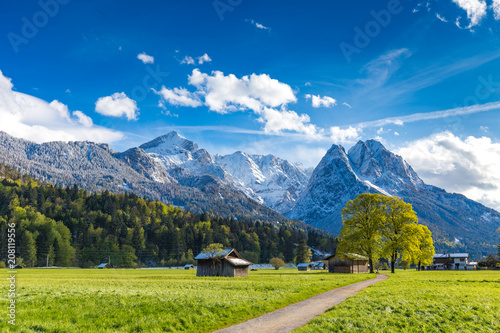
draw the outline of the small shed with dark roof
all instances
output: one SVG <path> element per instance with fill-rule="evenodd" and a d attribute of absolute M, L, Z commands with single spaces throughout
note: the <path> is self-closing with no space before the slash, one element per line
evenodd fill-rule
<path fill-rule="evenodd" d="M 312 264 L 308 263 L 299 263 L 297 266 L 298 270 L 301 271 L 310 271 L 312 267 Z"/>
<path fill-rule="evenodd" d="M 234 249 L 223 249 L 216 253 L 210 253 L 206 251 L 203 251 L 194 258 L 197 260 L 197 276 L 210 276 L 233 277 L 243 277 L 248 276 L 249 266 L 253 264 L 252 262 L 246 260 Z"/>
<path fill-rule="evenodd" d="M 337 253 L 324 259 L 328 261 L 329 273 L 368 273 L 368 258 L 358 254 L 350 253 Z"/>

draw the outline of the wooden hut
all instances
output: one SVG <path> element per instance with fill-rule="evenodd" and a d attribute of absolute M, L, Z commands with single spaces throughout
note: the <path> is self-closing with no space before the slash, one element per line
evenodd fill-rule
<path fill-rule="evenodd" d="M 194 265 L 190 264 L 186 264 L 184 267 L 185 270 L 193 270 L 195 269 Z"/>
<path fill-rule="evenodd" d="M 366 273 L 369 271 L 368 266 L 368 258 L 358 254 L 350 253 L 344 254 L 338 253 L 325 258 L 325 260 L 328 260 L 329 272 L 332 273 Z"/>
<path fill-rule="evenodd" d="M 315 270 L 322 270 L 326 269 L 326 264 L 323 262 L 316 262 L 312 263 L 312 269 Z"/>
<path fill-rule="evenodd" d="M 234 249 L 224 249 L 215 254 L 203 251 L 194 258 L 197 260 L 197 276 L 211 276 L 234 277 L 243 277 L 248 276 L 249 266 L 253 264 L 253 263 L 246 260 Z"/>
<path fill-rule="evenodd" d="M 96 267 L 99 269 L 106 269 L 110 268 L 110 265 L 107 263 L 102 263 Z"/>
<path fill-rule="evenodd" d="M 308 263 L 299 263 L 297 266 L 298 270 L 301 271 L 310 271 L 312 267 L 312 264 Z"/>

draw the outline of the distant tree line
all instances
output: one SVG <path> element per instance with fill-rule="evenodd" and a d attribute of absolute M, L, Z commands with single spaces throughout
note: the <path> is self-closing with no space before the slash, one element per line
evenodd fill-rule
<path fill-rule="evenodd" d="M 258 221 L 239 221 L 234 218 L 222 218 L 209 213 L 195 214 L 173 206 L 166 205 L 158 201 L 145 200 L 134 194 L 90 193 L 75 186 L 65 188 L 39 182 L 7 166 L 0 164 L 0 231 L 2 235 L 0 242 L 0 258 L 5 259 L 7 246 L 6 232 L 8 223 L 16 223 L 17 258 L 25 265 L 31 267 L 50 265 L 92 267 L 102 262 L 121 267 L 133 267 L 138 265 L 157 266 L 170 266 L 194 263 L 194 256 L 211 243 L 219 243 L 228 248 L 235 248 L 247 259 L 255 263 L 266 262 L 275 257 L 280 258 L 287 262 L 293 262 L 310 254 L 309 246 L 324 252 L 334 252 L 337 239 L 312 231 L 300 230 L 292 226 L 293 222 L 276 224 Z"/>

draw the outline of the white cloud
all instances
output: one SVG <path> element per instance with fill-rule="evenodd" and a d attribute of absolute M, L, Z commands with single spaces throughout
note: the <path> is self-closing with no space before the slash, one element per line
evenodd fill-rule
<path fill-rule="evenodd" d="M 351 126 L 349 128 L 345 129 L 341 129 L 340 127 L 335 126 L 330 128 L 330 136 L 334 143 L 346 143 L 351 142 L 360 138 L 360 134 L 361 134 L 359 130 Z"/>
<path fill-rule="evenodd" d="M 484 112 L 496 110 L 500 110 L 500 102 L 490 102 L 492 103 L 474 105 L 466 107 L 460 107 L 447 110 L 424 113 L 418 113 L 405 116 L 395 117 L 391 117 L 378 120 L 360 123 L 355 125 L 361 128 L 370 127 L 378 127 L 393 124 L 402 126 L 404 123 L 408 123 L 426 120 L 438 119 Z"/>
<path fill-rule="evenodd" d="M 271 29 L 270 28 L 265 26 L 260 23 L 259 23 L 252 19 L 250 20 L 246 19 L 248 20 L 244 20 L 247 22 L 253 25 L 259 29 L 266 30 L 270 31 Z"/>
<path fill-rule="evenodd" d="M 493 0 L 492 2 L 492 6 L 491 6 L 493 10 L 494 14 L 495 20 L 500 20 L 500 0 Z"/>
<path fill-rule="evenodd" d="M 366 78 L 356 80 L 357 83 L 365 87 L 363 94 L 376 88 L 383 86 L 400 67 L 403 60 L 404 60 L 412 55 L 408 49 L 404 48 L 389 51 L 366 64 L 361 71 L 366 74 Z"/>
<path fill-rule="evenodd" d="M 466 29 L 470 29 L 475 26 L 479 25 L 482 19 L 486 16 L 487 12 L 487 3 L 483 0 L 451 0 L 461 8 L 467 12 L 467 16 L 470 22 Z M 457 18 L 457 26 L 460 27 L 459 20 L 461 18 Z"/>
<path fill-rule="evenodd" d="M 261 116 L 258 120 L 265 124 L 264 131 L 271 134 L 280 134 L 284 131 L 290 131 L 304 134 L 311 139 L 319 139 L 321 132 L 316 126 L 310 123 L 310 117 L 306 114 L 299 115 L 294 111 L 284 109 L 278 110 L 271 108 L 265 108 L 260 112 Z"/>
<path fill-rule="evenodd" d="M 126 116 L 128 120 L 137 120 L 138 112 L 137 102 L 127 97 L 125 93 L 114 93 L 113 95 L 99 98 L 95 105 L 95 111 L 100 114 L 107 116 L 116 117 Z"/>
<path fill-rule="evenodd" d="M 73 141 L 84 140 L 109 143 L 118 141 L 123 138 L 123 134 L 119 132 L 94 125 L 90 117 L 86 116 L 83 112 L 79 111 L 73 112 L 72 116 L 67 106 L 56 100 L 50 103 L 30 95 L 18 92 L 12 90 L 13 86 L 10 79 L 4 76 L 0 70 L 0 131 L 3 131 L 15 137 L 27 139 L 39 143 L 53 141 Z"/>
<path fill-rule="evenodd" d="M 311 83 L 310 82 L 306 82 L 305 85 L 306 86 L 311 86 Z M 499 1 L 500 1 L 500 0 L 499 0 Z"/>
<path fill-rule="evenodd" d="M 145 52 L 144 52 L 140 54 L 136 57 L 140 60 L 145 64 L 153 64 L 154 62 L 154 57 L 146 54 Z"/>
<path fill-rule="evenodd" d="M 500 211 L 500 174 L 497 169 L 500 164 L 500 143 L 494 143 L 489 137 L 469 137 L 464 140 L 449 132 L 442 132 L 407 144 L 404 148 L 399 149 L 398 153 L 404 157 L 427 183 L 443 188 L 448 191 L 461 193 L 474 200 Z"/>
<path fill-rule="evenodd" d="M 161 95 L 163 99 L 161 102 L 166 102 L 172 105 L 180 106 L 195 107 L 193 108 L 203 105 L 196 94 L 189 92 L 186 88 L 181 88 L 167 89 L 164 85 L 160 91 L 155 91 L 156 94 Z"/>
<path fill-rule="evenodd" d="M 343 105 L 349 108 L 350 109 L 352 109 L 351 105 L 345 102 L 341 105 Z"/>
<path fill-rule="evenodd" d="M 480 126 L 480 130 L 485 133 L 487 133 L 489 129 L 489 127 L 485 126 Z"/>
<path fill-rule="evenodd" d="M 315 96 L 317 95 L 306 94 L 305 97 L 312 100 L 312 106 L 315 108 L 323 107 L 328 108 L 333 107 L 337 105 L 337 100 L 331 97 L 327 96 L 320 97 L 322 96 L 319 95 Z"/>
<path fill-rule="evenodd" d="M 310 123 L 310 117 L 306 114 L 298 114 L 294 111 L 287 109 L 287 104 L 298 101 L 290 85 L 282 83 L 266 74 L 244 76 L 239 78 L 232 74 L 226 76 L 223 72 L 215 71 L 210 74 L 203 73 L 198 69 L 194 69 L 188 77 L 188 84 L 195 87 L 197 91 L 191 92 L 184 88 L 167 89 L 163 87 L 159 93 L 162 97 L 161 103 L 165 102 L 174 105 L 179 105 L 195 107 L 205 105 L 212 111 L 223 114 L 239 111 L 252 110 L 258 117 L 258 121 L 264 124 L 264 132 L 270 134 L 283 134 L 283 132 L 295 132 L 303 134 L 312 139 L 318 139 L 322 132 L 314 125 Z"/>
<path fill-rule="evenodd" d="M 448 21 L 447 19 L 443 17 L 438 13 L 436 13 L 436 17 L 441 21 L 447 23 Z"/>
<path fill-rule="evenodd" d="M 66 89 L 65 92 L 69 94 L 71 94 L 71 90 L 70 89 Z"/>
<path fill-rule="evenodd" d="M 394 134 L 395 136 L 399 136 L 400 135 L 399 132 L 395 131 Z"/>
<path fill-rule="evenodd" d="M 235 111 L 248 109 L 259 112 L 265 107 L 271 107 L 273 108 L 288 104 L 297 100 L 292 89 L 289 85 L 282 83 L 266 74 L 243 76 L 241 79 L 232 74 L 225 76 L 221 71 L 214 71 L 211 75 L 199 72 L 199 69 L 194 69 L 188 80 L 189 84 L 197 88 L 197 92 L 204 97 L 206 106 L 211 110 L 222 114 Z"/>
<path fill-rule="evenodd" d="M 198 64 L 200 64 L 200 65 L 207 62 L 211 62 L 212 60 L 208 55 L 206 52 L 205 54 L 197 58 L 198 60 Z"/>
<path fill-rule="evenodd" d="M 194 65 L 195 64 L 195 60 L 191 57 L 189 56 L 185 56 L 183 60 L 180 61 L 181 65 L 182 64 Z"/>
<path fill-rule="evenodd" d="M 73 116 L 76 117 L 78 122 L 85 127 L 92 127 L 93 125 L 93 120 L 82 112 L 80 111 L 75 111 L 74 113 L 73 111 Z"/>
<path fill-rule="evenodd" d="M 186 56 L 179 62 L 182 64 L 195 65 L 197 62 L 200 66 L 201 65 L 205 63 L 213 61 L 212 60 L 208 55 L 207 53 L 206 53 L 201 56 L 197 57 L 196 58 L 196 59 L 190 56 Z"/>

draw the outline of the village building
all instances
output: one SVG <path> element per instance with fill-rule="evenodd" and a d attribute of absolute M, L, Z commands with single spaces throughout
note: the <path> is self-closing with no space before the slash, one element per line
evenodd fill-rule
<path fill-rule="evenodd" d="M 328 261 L 329 273 L 368 273 L 368 258 L 358 254 L 350 253 L 343 254 L 337 253 L 324 259 Z"/>
<path fill-rule="evenodd" d="M 193 270 L 195 269 L 194 265 L 190 264 L 186 264 L 184 267 L 185 270 Z"/>
<path fill-rule="evenodd" d="M 299 263 L 297 266 L 298 270 L 301 271 L 310 271 L 312 267 L 313 266 L 309 263 Z"/>
<path fill-rule="evenodd" d="M 194 258 L 197 260 L 197 276 L 210 276 L 233 277 L 244 277 L 248 276 L 249 268 L 253 263 L 244 259 L 235 249 L 223 249 L 214 256 L 208 252 L 203 251 Z"/>
<path fill-rule="evenodd" d="M 110 265 L 107 263 L 102 263 L 96 267 L 99 269 L 106 269 L 110 268 Z"/>
<path fill-rule="evenodd" d="M 435 270 L 473 270 L 478 264 L 474 262 L 469 262 L 469 258 L 470 258 L 468 253 L 452 253 L 448 254 L 435 254 L 433 258 L 433 264 L 426 267 L 426 269 Z"/>

